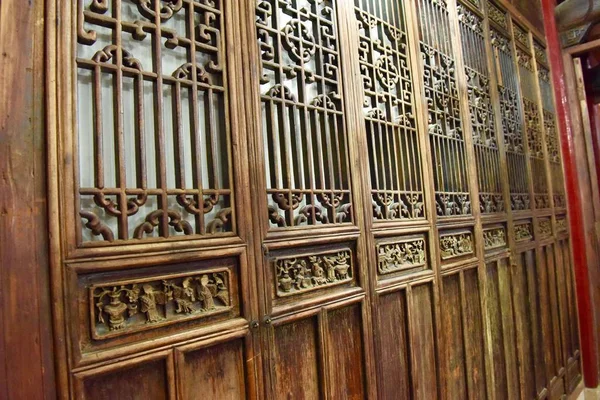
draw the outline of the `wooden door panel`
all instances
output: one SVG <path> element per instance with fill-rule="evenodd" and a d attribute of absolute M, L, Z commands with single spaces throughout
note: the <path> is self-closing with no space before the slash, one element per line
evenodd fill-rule
<path fill-rule="evenodd" d="M 243 399 L 247 398 L 246 377 L 251 372 L 247 371 L 246 364 L 247 353 L 245 349 L 247 345 L 245 341 L 247 332 L 242 331 L 229 340 L 216 343 L 202 343 L 183 346 L 176 348 L 175 353 L 178 398 L 191 400 L 201 398 L 215 400 L 223 399 L 232 400 Z"/>
<path fill-rule="evenodd" d="M 365 373 L 362 314 L 361 303 L 329 310 L 327 316 L 326 348 L 329 368 L 329 379 L 331 399 L 349 399 L 359 400 L 365 398 L 367 392 L 366 388 Z"/>
<path fill-rule="evenodd" d="M 245 256 L 239 254 L 228 258 L 215 258 L 203 261 L 200 254 L 189 255 L 190 261 L 174 263 L 156 258 L 152 260 L 139 259 L 128 262 L 120 260 L 113 262 L 68 264 L 70 282 L 69 289 L 78 302 L 72 304 L 67 315 L 78 329 L 71 333 L 76 347 L 73 353 L 77 364 L 85 364 L 147 348 L 151 338 L 154 345 L 171 343 L 179 339 L 193 336 L 192 331 L 207 333 L 219 326 L 243 326 L 246 322 L 241 317 L 241 290 L 240 261 Z"/>
<path fill-rule="evenodd" d="M 535 367 L 533 331 L 532 326 L 533 320 L 530 305 L 530 296 L 528 284 L 528 266 L 527 262 L 530 250 L 519 255 L 516 265 L 512 268 L 512 292 L 515 311 L 515 322 L 517 341 L 517 352 L 519 359 L 519 369 L 521 381 L 521 393 L 526 398 L 535 398 L 537 394 L 535 376 Z"/>
<path fill-rule="evenodd" d="M 68 23 L 57 26 L 60 45 L 48 53 L 69 73 L 60 75 L 50 109 L 58 109 L 59 143 L 50 151 L 61 199 L 52 226 L 58 226 L 55 299 L 65 314 L 57 313 L 57 327 L 64 328 L 72 395 L 78 398 L 306 398 L 513 398 L 558 397 L 572 390 L 580 377 L 574 285 L 571 269 L 562 174 L 548 66 L 543 41 L 504 8 L 504 1 L 444 0 L 245 0 L 201 1 L 75 0 L 58 4 L 58 14 Z"/>
<path fill-rule="evenodd" d="M 486 268 L 486 278 L 487 284 L 486 297 L 488 306 L 486 310 L 488 315 L 489 327 L 492 337 L 491 344 L 493 355 L 493 364 L 494 388 L 498 394 L 506 397 L 517 396 L 519 392 L 518 364 L 516 350 L 516 337 L 512 298 L 511 267 L 508 259 L 504 258 L 492 262 L 488 262 Z"/>
<path fill-rule="evenodd" d="M 268 368 L 271 381 L 270 397 L 275 398 L 302 398 L 307 399 L 322 398 L 327 395 L 333 398 L 360 399 L 366 396 L 366 377 L 364 333 L 364 302 L 353 300 L 333 304 L 308 311 L 298 315 L 291 315 L 269 321 L 270 350 L 271 349 Z"/>
<path fill-rule="evenodd" d="M 281 399 L 297 398 L 302 399 L 314 399 L 321 398 L 323 394 L 324 376 L 320 373 L 324 368 L 320 355 L 322 351 L 319 344 L 321 342 L 318 319 L 317 315 L 306 318 L 275 325 L 273 329 L 274 353 L 272 360 L 274 380 L 274 398 Z"/>
<path fill-rule="evenodd" d="M 416 284 L 410 288 L 409 303 L 410 317 L 411 351 L 412 359 L 411 361 L 413 389 L 413 397 L 417 399 L 428 399 L 438 397 L 438 390 L 437 347 L 435 313 L 434 296 L 434 286 L 430 284 Z M 433 381 L 437 385 L 432 385 Z"/>
<path fill-rule="evenodd" d="M 376 329 L 384 334 L 378 335 L 376 349 L 379 398 L 391 398 L 395 396 L 403 398 L 409 398 L 412 392 L 411 373 L 410 333 L 409 314 L 406 289 L 400 289 L 377 295 L 378 303 L 378 315 Z"/>
<path fill-rule="evenodd" d="M 172 351 L 167 351 L 137 358 L 130 360 L 88 370 L 75 374 L 75 399 L 95 399 L 118 398 L 135 400 L 150 399 L 175 399 L 174 384 L 174 369 Z"/>
<path fill-rule="evenodd" d="M 486 384 L 484 358 L 483 325 L 479 292 L 479 284 L 478 271 L 475 266 L 458 272 L 443 275 L 442 280 L 442 326 L 446 363 L 445 391 L 449 398 L 481 398 L 486 396 Z"/>

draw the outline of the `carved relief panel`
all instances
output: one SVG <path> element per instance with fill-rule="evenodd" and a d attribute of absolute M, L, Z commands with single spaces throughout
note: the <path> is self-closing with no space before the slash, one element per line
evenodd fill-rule
<path fill-rule="evenodd" d="M 235 232 L 235 221 L 230 144 L 229 102 L 224 39 L 225 32 L 223 10 L 220 2 L 156 1 L 123 0 L 119 1 L 77 1 L 77 43 L 76 54 L 77 76 L 77 135 L 74 139 L 75 157 L 76 207 L 81 218 L 78 222 L 77 243 L 101 242 L 120 242 L 140 239 L 201 236 Z"/>
<path fill-rule="evenodd" d="M 256 29 L 262 65 L 260 80 L 262 123 L 267 191 L 267 211 L 271 228 L 349 223 L 353 222 L 349 175 L 348 142 L 344 106 L 345 101 L 341 78 L 336 1 L 292 0 L 258 1 L 256 8 Z"/>

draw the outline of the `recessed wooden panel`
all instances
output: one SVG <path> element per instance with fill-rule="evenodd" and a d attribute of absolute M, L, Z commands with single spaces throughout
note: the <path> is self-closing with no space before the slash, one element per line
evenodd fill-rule
<path fill-rule="evenodd" d="M 463 276 L 464 282 L 462 291 L 464 296 L 463 305 L 464 308 L 466 355 L 469 367 L 467 372 L 467 376 L 470 398 L 485 398 L 487 381 L 486 382 L 484 350 L 484 334 L 481 304 L 480 283 L 477 269 L 473 268 L 463 272 Z"/>
<path fill-rule="evenodd" d="M 405 288 L 389 293 L 378 295 L 377 341 L 377 368 L 379 396 L 384 399 L 391 398 L 410 398 L 412 392 L 410 355 L 409 350 L 409 325 L 407 300 Z"/>
<path fill-rule="evenodd" d="M 429 253 L 427 243 L 428 236 L 424 235 L 415 235 L 402 237 L 382 238 L 376 240 L 377 264 L 378 279 L 382 279 L 406 275 L 432 268 L 431 267 L 428 255 Z"/>
<path fill-rule="evenodd" d="M 492 348 L 492 363 L 494 382 L 494 392 L 501 398 L 508 398 L 507 365 L 504 346 L 505 336 L 502 321 L 502 310 L 501 297 L 499 283 L 499 262 L 491 262 L 486 264 L 487 285 L 485 294 L 487 299 L 487 306 L 486 310 L 488 321 L 488 327 L 490 335 L 490 344 Z"/>
<path fill-rule="evenodd" d="M 243 338 L 193 350 L 182 349 L 177 364 L 177 374 L 179 395 L 182 400 L 191 400 L 200 398 L 210 400 L 234 400 L 246 398 L 245 377 L 245 363 Z"/>
<path fill-rule="evenodd" d="M 409 303 L 411 319 L 411 348 L 413 372 L 412 374 L 413 392 L 413 398 L 418 399 L 429 399 L 436 398 L 438 394 L 438 382 L 436 362 L 437 345 L 435 331 L 434 303 L 433 292 L 433 288 L 431 284 L 423 284 L 412 287 Z"/>
<path fill-rule="evenodd" d="M 274 396 L 278 399 L 286 399 L 295 398 L 308 400 L 320 398 L 322 394 L 322 381 L 323 377 L 320 373 L 319 362 L 319 333 L 317 321 L 317 316 L 298 320 L 273 327 L 274 345 L 273 373 L 274 377 Z"/>
<path fill-rule="evenodd" d="M 359 400 L 366 397 L 363 337 L 363 328 L 361 304 L 355 304 L 327 312 L 328 325 L 327 340 L 327 353 L 329 361 L 329 374 L 331 395 L 332 399 L 349 399 Z"/>
<path fill-rule="evenodd" d="M 552 350 L 554 362 L 554 374 L 558 375 L 561 369 L 566 367 L 562 349 L 561 339 L 560 308 L 558 297 L 558 291 L 560 283 L 557 279 L 557 271 L 554 244 L 543 247 L 543 251 L 548 273 L 548 284 L 551 313 L 552 333 Z"/>
<path fill-rule="evenodd" d="M 444 366 L 445 378 L 445 391 L 450 398 L 468 398 L 466 381 L 467 367 L 465 351 L 463 311 L 461 301 L 460 273 L 456 273 L 442 278 L 443 289 L 442 294 L 443 301 L 442 310 L 443 340 L 446 357 L 446 365 Z"/>
<path fill-rule="evenodd" d="M 78 394 L 82 398 L 88 400 L 103 400 L 111 398 L 138 400 L 154 399 L 159 400 L 172 398 L 169 393 L 172 393 L 171 382 L 169 378 L 169 365 L 166 358 L 149 358 L 137 360 L 132 363 L 125 363 L 122 367 L 114 366 L 88 371 L 76 377 Z"/>
<path fill-rule="evenodd" d="M 515 313 L 515 324 L 517 339 L 517 352 L 519 359 L 519 371 L 521 379 L 521 392 L 528 398 L 535 398 L 537 394 L 535 386 L 535 366 L 532 332 L 532 317 L 529 296 L 530 296 L 527 278 L 528 267 L 527 262 L 527 253 L 521 253 L 518 258 L 517 265 L 512 268 L 512 291 Z"/>
<path fill-rule="evenodd" d="M 477 268 L 472 268 L 443 276 L 442 281 L 443 286 L 442 295 L 442 315 L 443 333 L 446 362 L 445 371 L 445 391 L 450 394 L 450 398 L 482 398 L 486 396 L 483 337 L 483 324 L 479 291 Z"/>
<path fill-rule="evenodd" d="M 269 251 L 268 262 L 268 276 L 271 281 L 270 287 L 272 303 L 275 308 L 290 306 L 299 301 L 308 301 L 316 296 L 333 296 L 345 290 L 358 286 L 358 273 L 356 263 L 356 254 L 354 250 L 354 243 L 338 243 L 340 244 L 318 245 L 310 247 L 305 246 L 293 248 Z"/>
<path fill-rule="evenodd" d="M 443 264 L 454 263 L 467 260 L 475 257 L 475 240 L 473 232 L 471 229 L 454 229 L 456 230 L 440 231 L 439 236 L 439 253 Z"/>

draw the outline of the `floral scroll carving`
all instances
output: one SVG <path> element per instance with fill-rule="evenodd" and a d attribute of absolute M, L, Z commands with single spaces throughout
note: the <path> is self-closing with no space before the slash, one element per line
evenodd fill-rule
<path fill-rule="evenodd" d="M 92 336 L 96 339 L 101 339 L 146 329 L 153 326 L 162 326 L 183 320 L 201 318 L 230 310 L 232 303 L 230 292 L 230 273 L 226 270 L 161 279 L 142 279 L 135 281 L 107 283 L 100 285 L 94 285 L 89 288 L 91 309 Z"/>
<path fill-rule="evenodd" d="M 461 232 L 459 233 L 446 234 L 440 236 L 439 247 L 442 260 L 446 260 L 473 254 L 474 253 L 473 242 L 473 236 L 471 232 Z"/>
<path fill-rule="evenodd" d="M 353 277 L 352 255 L 349 249 L 331 254 L 324 254 L 287 258 L 276 259 L 274 263 L 276 276 L 275 284 L 276 288 L 276 293 L 278 297 L 283 297 L 311 291 L 316 289 L 334 286 L 352 281 Z"/>
<path fill-rule="evenodd" d="M 386 274 L 425 266 L 427 261 L 425 246 L 425 238 L 421 238 L 406 240 L 390 243 L 381 243 L 377 245 L 378 269 L 379 274 Z"/>

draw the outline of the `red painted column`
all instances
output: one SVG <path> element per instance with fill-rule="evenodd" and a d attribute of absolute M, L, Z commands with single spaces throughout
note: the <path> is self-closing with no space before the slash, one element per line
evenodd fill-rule
<path fill-rule="evenodd" d="M 558 121 L 561 138 L 561 146 L 569 209 L 569 219 L 571 231 L 571 241 L 573 248 L 575 276 L 580 330 L 584 380 L 586 387 L 598 387 L 598 365 L 597 348 L 594 338 L 593 305 L 591 301 L 590 285 L 586 255 L 586 244 L 583 225 L 579 187 L 579 182 L 575 160 L 575 154 L 572 123 L 569 111 L 569 104 L 566 87 L 562 51 L 558 35 L 554 13 L 556 4 L 555 0 L 541 0 L 543 9 L 544 22 L 547 38 L 548 51 L 552 68 L 552 78 L 554 85 Z"/>

